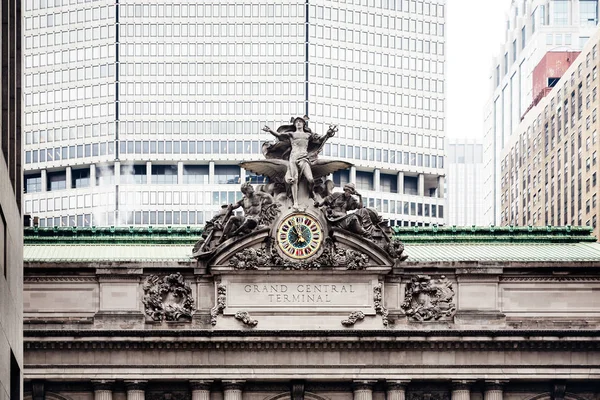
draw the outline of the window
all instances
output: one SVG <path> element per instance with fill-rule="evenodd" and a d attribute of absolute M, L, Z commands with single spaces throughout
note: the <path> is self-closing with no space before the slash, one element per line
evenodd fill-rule
<path fill-rule="evenodd" d="M 554 0 L 552 3 L 553 6 L 552 19 L 554 25 L 568 25 L 569 21 L 569 0 Z"/>
<path fill-rule="evenodd" d="M 580 19 L 580 25 L 583 27 L 592 27 L 596 26 L 597 18 L 597 12 L 598 0 L 580 0 L 579 3 L 580 13 L 579 11 Z"/>
<path fill-rule="evenodd" d="M 411 195 L 418 195 L 418 179 L 417 177 L 405 176 L 404 179 L 404 194 Z"/>
<path fill-rule="evenodd" d="M 33 175 L 26 175 L 25 178 L 25 192 L 28 193 L 41 192 L 42 188 L 41 181 L 41 174 L 35 174 Z"/>
<path fill-rule="evenodd" d="M 102 186 L 114 184 L 114 166 L 102 166 L 97 168 L 96 173 L 96 186 Z"/>
<path fill-rule="evenodd" d="M 152 184 L 177 184 L 177 166 L 171 165 L 152 165 L 152 175 L 151 180 Z"/>
<path fill-rule="evenodd" d="M 72 182 L 71 187 L 76 188 L 80 188 L 89 187 L 90 185 L 90 170 L 88 169 L 80 169 L 78 170 L 73 170 L 72 173 Z"/>
<path fill-rule="evenodd" d="M 373 175 L 371 172 L 357 171 L 356 174 L 356 186 L 358 190 L 374 190 Z"/>
<path fill-rule="evenodd" d="M 525 48 L 526 42 L 526 26 L 523 26 L 522 30 L 521 31 L 521 50 Z"/>
<path fill-rule="evenodd" d="M 47 173 L 47 190 L 50 191 L 66 189 L 67 188 L 66 177 L 66 171 L 59 171 L 57 172 Z"/>
<path fill-rule="evenodd" d="M 380 174 L 380 187 L 381 185 L 380 191 L 384 192 L 393 193 L 397 193 L 398 190 L 397 185 L 397 179 L 398 179 L 396 175 L 386 174 Z"/>
<path fill-rule="evenodd" d="M 183 184 L 208 184 L 209 178 L 209 170 L 208 166 L 196 165 L 185 165 L 183 168 Z"/>
<path fill-rule="evenodd" d="M 342 187 L 346 184 L 350 182 L 349 177 L 349 171 L 347 170 L 341 170 L 343 171 L 338 171 L 333 174 L 333 181 L 336 187 Z"/>
<path fill-rule="evenodd" d="M 237 166 L 230 166 L 217 165 L 215 168 L 215 183 L 220 184 L 236 184 L 240 183 L 240 168 Z"/>
<path fill-rule="evenodd" d="M 147 170 L 146 165 L 121 165 L 120 176 L 120 182 L 123 184 L 145 184 L 147 181 Z"/>

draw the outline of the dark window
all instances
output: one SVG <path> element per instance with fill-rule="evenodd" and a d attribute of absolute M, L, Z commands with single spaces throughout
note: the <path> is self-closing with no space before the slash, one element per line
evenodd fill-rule
<path fill-rule="evenodd" d="M 177 184 L 177 166 L 169 165 L 152 165 L 152 178 L 151 182 L 154 184 Z"/>
<path fill-rule="evenodd" d="M 66 177 L 66 171 L 59 171 L 57 172 L 51 172 L 47 173 L 47 190 L 50 191 L 66 189 L 67 188 Z"/>
<path fill-rule="evenodd" d="M 215 183 L 220 184 L 235 184 L 240 183 L 240 168 L 237 166 L 226 166 L 217 165 L 215 168 Z"/>
<path fill-rule="evenodd" d="M 264 184 L 269 182 L 269 181 L 268 177 L 260 175 L 258 175 L 252 172 L 248 171 L 246 171 L 246 182 L 252 183 L 255 184 Z"/>
<path fill-rule="evenodd" d="M 356 171 L 356 188 L 359 190 L 374 190 L 373 175 L 371 172 Z"/>
<path fill-rule="evenodd" d="M 417 177 L 405 176 L 404 179 L 404 194 L 411 195 L 418 195 L 418 179 Z"/>
<path fill-rule="evenodd" d="M 120 174 L 120 182 L 123 184 L 145 184 L 147 180 L 147 170 L 146 165 L 121 165 Z"/>
<path fill-rule="evenodd" d="M 346 184 L 350 182 L 349 177 L 349 171 L 347 170 L 340 170 L 342 171 L 338 171 L 333 174 L 333 180 L 334 184 L 338 187 L 342 187 Z"/>
<path fill-rule="evenodd" d="M 25 178 L 25 192 L 28 193 L 41 192 L 42 188 L 41 179 L 41 174 L 35 174 L 33 175 L 26 175 Z"/>
<path fill-rule="evenodd" d="M 72 170 L 72 187 L 77 188 L 89 187 L 90 185 L 90 170 L 88 169 L 81 169 L 77 170 Z"/>
<path fill-rule="evenodd" d="M 183 168 L 183 184 L 208 184 L 209 176 L 209 170 L 208 166 L 200 165 L 185 165 Z"/>
<path fill-rule="evenodd" d="M 382 192 L 397 193 L 397 177 L 396 175 L 388 174 L 381 174 L 380 177 L 380 183 L 381 189 L 380 189 Z"/>
<path fill-rule="evenodd" d="M 99 166 L 96 170 L 96 182 L 97 186 L 102 186 L 107 185 L 114 184 L 114 166 Z"/>

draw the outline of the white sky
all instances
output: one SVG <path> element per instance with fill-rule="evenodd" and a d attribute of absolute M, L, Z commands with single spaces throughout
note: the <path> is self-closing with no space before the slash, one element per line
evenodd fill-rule
<path fill-rule="evenodd" d="M 483 129 L 484 107 L 490 93 L 490 84 L 488 78 L 491 70 L 492 58 L 497 55 L 504 38 L 505 14 L 509 9 L 512 0 L 446 0 L 446 36 L 447 41 L 446 50 L 446 76 L 447 80 L 446 89 L 446 116 L 447 120 L 446 133 L 449 138 L 476 138 L 481 142 L 483 138 Z"/>

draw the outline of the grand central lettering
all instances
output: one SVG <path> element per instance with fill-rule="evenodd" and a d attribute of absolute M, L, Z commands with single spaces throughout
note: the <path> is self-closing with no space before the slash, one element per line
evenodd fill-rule
<path fill-rule="evenodd" d="M 331 303 L 331 297 L 335 294 L 356 293 L 352 284 L 296 284 L 292 285 L 288 284 L 248 284 L 244 286 L 244 291 L 247 293 L 267 296 L 270 303 Z"/>

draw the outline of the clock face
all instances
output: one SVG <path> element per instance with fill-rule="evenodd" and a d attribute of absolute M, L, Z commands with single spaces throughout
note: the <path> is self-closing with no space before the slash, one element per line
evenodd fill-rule
<path fill-rule="evenodd" d="M 321 227 L 317 221 L 310 216 L 301 214 L 294 214 L 283 220 L 280 225 L 277 232 L 277 241 L 280 248 L 287 256 L 297 259 L 305 259 L 315 254 L 321 245 L 323 238 L 323 233 Z"/>

